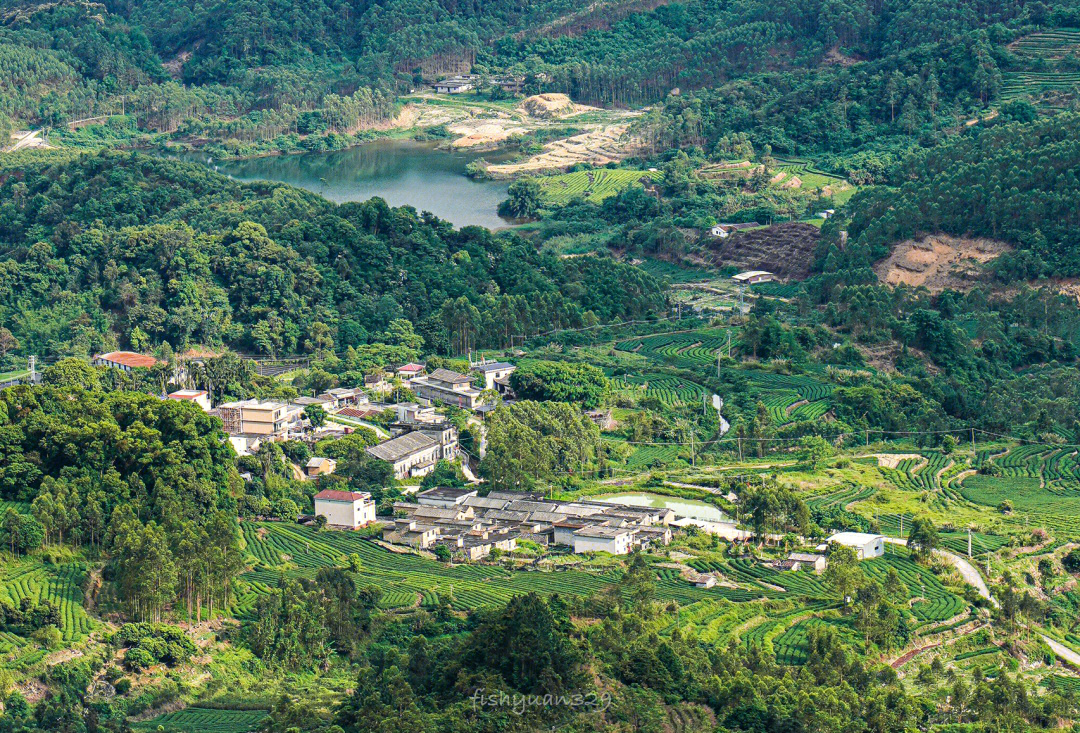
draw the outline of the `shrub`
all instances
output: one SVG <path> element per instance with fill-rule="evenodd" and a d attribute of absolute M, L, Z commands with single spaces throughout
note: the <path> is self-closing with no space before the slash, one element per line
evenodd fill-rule
<path fill-rule="evenodd" d="M 125 656 L 125 665 L 133 671 L 138 671 L 154 664 L 156 660 L 145 650 L 139 647 L 130 648 Z"/>
<path fill-rule="evenodd" d="M 57 626 L 47 625 L 36 630 L 32 633 L 31 637 L 45 648 L 51 650 L 59 649 L 62 644 L 63 637 Z"/>

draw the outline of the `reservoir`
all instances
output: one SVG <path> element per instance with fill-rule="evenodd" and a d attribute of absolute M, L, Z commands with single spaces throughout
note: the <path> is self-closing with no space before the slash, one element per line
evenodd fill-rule
<path fill-rule="evenodd" d="M 437 143 L 408 140 L 377 140 L 348 150 L 284 155 L 238 160 L 206 162 L 206 156 L 184 156 L 202 161 L 217 171 L 240 181 L 267 180 L 281 182 L 312 191 L 338 203 L 381 197 L 391 206 L 411 205 L 419 212 L 428 211 L 456 226 L 477 225 L 493 229 L 509 226 L 513 223 L 498 216 L 496 207 L 507 195 L 508 181 L 477 181 L 465 176 L 467 164 L 482 157 L 492 163 L 507 158 L 510 152 L 481 153 L 441 150 L 436 148 Z"/>
<path fill-rule="evenodd" d="M 670 509 L 680 516 L 711 522 L 730 521 L 726 514 L 714 506 L 700 500 L 686 499 L 645 492 L 625 492 L 590 498 L 602 502 L 638 506 L 643 506 Z"/>

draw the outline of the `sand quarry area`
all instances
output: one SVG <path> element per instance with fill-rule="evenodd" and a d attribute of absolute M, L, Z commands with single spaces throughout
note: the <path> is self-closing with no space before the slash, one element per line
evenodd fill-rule
<path fill-rule="evenodd" d="M 525 173 L 560 170 L 579 162 L 588 162 L 599 165 L 623 159 L 638 147 L 627 135 L 630 121 L 640 113 L 615 110 L 607 110 L 575 103 L 563 94 L 542 94 L 529 97 L 512 106 L 455 99 L 440 95 L 424 94 L 414 96 L 394 122 L 394 127 L 411 128 L 426 128 L 443 126 L 455 136 L 450 145 L 460 149 L 484 149 L 494 147 L 512 138 L 555 124 L 582 129 L 577 135 L 547 143 L 539 154 L 518 163 L 491 166 L 490 173 L 501 178 Z"/>

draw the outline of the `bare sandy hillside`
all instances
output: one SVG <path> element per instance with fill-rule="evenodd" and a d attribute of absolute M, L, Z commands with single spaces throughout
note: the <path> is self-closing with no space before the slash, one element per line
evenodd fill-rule
<path fill-rule="evenodd" d="M 914 287 L 925 287 L 932 292 L 939 292 L 946 289 L 967 290 L 986 277 L 984 264 L 1012 249 L 1009 245 L 995 240 L 959 238 L 946 235 L 930 235 L 918 240 L 908 240 L 895 246 L 889 256 L 875 264 L 874 270 L 880 280 L 895 287 L 902 284 Z"/>
<path fill-rule="evenodd" d="M 588 162 L 598 166 L 621 160 L 640 148 L 640 142 L 627 134 L 629 124 L 612 124 L 597 127 L 581 134 L 547 143 L 542 152 L 520 163 L 490 165 L 487 169 L 490 175 L 497 177 L 507 177 L 521 174 L 563 170 L 579 162 Z"/>
<path fill-rule="evenodd" d="M 575 105 L 566 94 L 556 93 L 534 95 L 527 98 L 520 103 L 519 108 L 532 117 L 543 118 L 559 117 L 575 111 Z"/>

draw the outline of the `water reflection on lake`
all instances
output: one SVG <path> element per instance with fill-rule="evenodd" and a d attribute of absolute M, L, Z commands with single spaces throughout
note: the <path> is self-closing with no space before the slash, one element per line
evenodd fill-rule
<path fill-rule="evenodd" d="M 458 226 L 477 225 L 495 229 L 513 223 L 498 216 L 496 207 L 507 195 L 508 181 L 476 181 L 465 176 L 466 165 L 481 157 L 493 162 L 508 158 L 508 153 L 471 153 L 436 149 L 436 143 L 407 140 L 379 140 L 346 150 L 322 153 L 317 152 L 208 163 L 205 155 L 196 154 L 182 157 L 203 162 L 219 172 L 241 181 L 267 180 L 282 182 L 315 192 L 335 202 L 360 201 L 379 196 L 392 206 L 412 205 L 418 212 L 427 211 Z"/>

